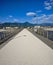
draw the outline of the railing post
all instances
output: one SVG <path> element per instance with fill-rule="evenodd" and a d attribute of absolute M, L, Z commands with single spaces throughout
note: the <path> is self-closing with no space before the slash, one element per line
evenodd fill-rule
<path fill-rule="evenodd" d="M 48 30 L 47 32 L 47 39 L 48 37 Z"/>

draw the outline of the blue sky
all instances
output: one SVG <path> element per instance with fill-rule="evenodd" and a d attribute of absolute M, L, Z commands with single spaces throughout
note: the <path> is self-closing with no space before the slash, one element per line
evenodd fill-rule
<path fill-rule="evenodd" d="M 26 22 L 27 21 L 32 23 L 36 23 L 38 19 L 39 24 L 40 23 L 41 23 L 45 21 L 48 22 L 53 22 L 53 0 L 0 0 L 0 22 Z M 36 17 L 34 17 L 35 14 Z M 52 18 L 52 19 L 51 20 L 51 18 Z M 39 21 L 39 19 L 40 19 L 40 20 Z"/>

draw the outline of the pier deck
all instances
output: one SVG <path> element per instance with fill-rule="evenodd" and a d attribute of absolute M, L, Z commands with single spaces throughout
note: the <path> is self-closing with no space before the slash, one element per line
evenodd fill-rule
<path fill-rule="evenodd" d="M 2 44 L 3 45 L 1 49 L 0 47 L 0 65 L 53 65 L 53 49 L 52 49 L 39 39 L 36 37 L 30 32 L 26 29 L 23 29 L 21 32 L 14 37 L 13 38 L 13 39 L 8 42 L 5 46 Z"/>

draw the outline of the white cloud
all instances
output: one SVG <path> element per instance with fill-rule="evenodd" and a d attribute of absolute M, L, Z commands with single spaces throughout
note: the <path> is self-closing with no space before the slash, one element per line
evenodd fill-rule
<path fill-rule="evenodd" d="M 53 6 L 53 0 L 50 0 L 51 5 Z"/>
<path fill-rule="evenodd" d="M 53 0 L 50 0 L 50 2 L 53 2 Z"/>
<path fill-rule="evenodd" d="M 51 10 L 52 8 L 52 6 L 48 6 L 44 8 L 47 10 Z"/>
<path fill-rule="evenodd" d="M 38 13 L 43 11 L 41 10 L 39 10 L 35 12 L 37 12 Z"/>
<path fill-rule="evenodd" d="M 41 23 L 46 23 L 44 22 L 49 23 L 53 23 L 53 14 L 47 15 L 44 14 L 38 17 L 33 18 L 32 22 L 33 20 L 36 24 L 36 22 Z"/>
<path fill-rule="evenodd" d="M 48 19 L 53 22 L 53 14 L 49 15 L 48 14 Z"/>
<path fill-rule="evenodd" d="M 51 1 L 51 5 L 53 6 L 53 1 Z"/>
<path fill-rule="evenodd" d="M 44 2 L 45 6 L 50 6 L 50 3 L 46 1 Z"/>
<path fill-rule="evenodd" d="M 48 16 L 46 14 L 42 14 L 43 19 L 44 18 Z"/>
<path fill-rule="evenodd" d="M 33 12 L 29 12 L 25 14 L 28 16 L 35 16 L 37 14 Z"/>
<path fill-rule="evenodd" d="M 8 19 L 10 18 L 5 18 Z"/>
<path fill-rule="evenodd" d="M 11 18 L 14 16 L 10 15 L 8 16 Z"/>
<path fill-rule="evenodd" d="M 14 19 L 15 22 L 19 21 L 17 20 L 19 19 Z"/>
<path fill-rule="evenodd" d="M 50 1 L 44 1 L 44 5 L 46 10 L 51 10 L 53 6 L 53 0 L 48 0 Z"/>

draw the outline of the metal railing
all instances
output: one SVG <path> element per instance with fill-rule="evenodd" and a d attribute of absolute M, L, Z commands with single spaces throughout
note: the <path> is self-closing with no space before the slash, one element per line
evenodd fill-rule
<path fill-rule="evenodd" d="M 20 31 L 22 30 L 20 29 L 12 29 L 14 30 L 10 30 L 6 31 L 8 30 L 4 31 L 0 31 L 0 44 L 1 44 L 5 41 L 10 38 L 16 34 Z"/>

